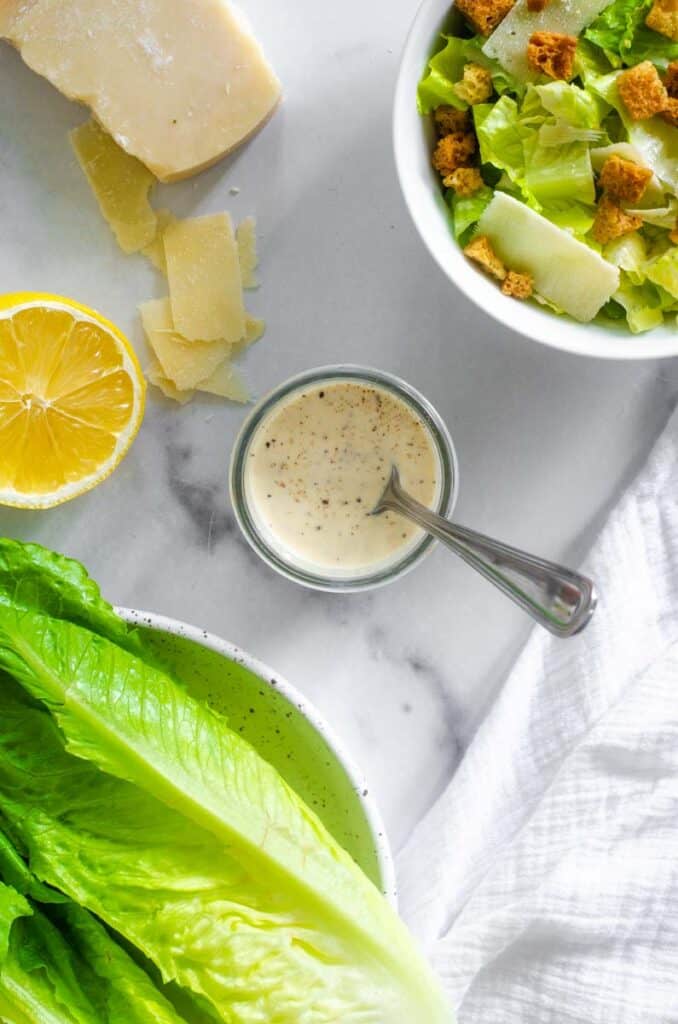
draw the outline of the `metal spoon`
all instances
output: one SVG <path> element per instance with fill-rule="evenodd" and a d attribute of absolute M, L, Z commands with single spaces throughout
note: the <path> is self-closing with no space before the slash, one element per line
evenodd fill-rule
<path fill-rule="evenodd" d="M 593 581 L 564 567 L 503 544 L 476 532 L 457 525 L 431 511 L 408 494 L 401 485 L 398 470 L 394 464 L 388 484 L 370 515 L 378 515 L 389 510 L 401 514 L 441 541 L 527 612 L 536 621 L 559 638 L 568 638 L 583 630 L 591 619 L 598 602 Z"/>

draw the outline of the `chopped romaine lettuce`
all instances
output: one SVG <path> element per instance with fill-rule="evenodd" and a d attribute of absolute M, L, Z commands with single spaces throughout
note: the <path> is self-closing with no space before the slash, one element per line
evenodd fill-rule
<path fill-rule="evenodd" d="M 552 223 L 582 240 L 590 230 L 595 218 L 595 207 L 570 199 L 564 200 L 551 200 L 541 205 L 538 211 Z"/>
<path fill-rule="evenodd" d="M 671 296 L 673 300 L 678 301 L 678 247 L 672 246 L 662 255 L 648 264 L 646 270 L 646 275 L 649 280 L 660 287 Z"/>
<path fill-rule="evenodd" d="M 538 134 L 533 134 L 522 141 L 525 154 L 525 169 L 524 182 L 528 192 L 532 196 L 542 205 L 558 200 L 569 200 L 591 205 L 595 200 L 595 188 L 589 148 L 584 142 L 574 142 L 558 147 L 544 146 L 540 143 Z"/>
<path fill-rule="evenodd" d="M 522 91 L 521 86 L 498 62 L 485 55 L 482 50 L 483 37 L 465 39 L 443 35 L 441 39 L 441 47 L 429 61 L 427 72 L 419 83 L 417 98 L 420 113 L 427 114 L 440 105 L 447 105 L 466 110 L 468 104 L 457 95 L 454 86 L 462 80 L 464 67 L 468 63 L 477 63 L 491 72 L 494 90 L 500 95 L 509 90 L 516 92 Z"/>
<path fill-rule="evenodd" d="M 608 60 L 614 67 L 631 66 L 646 60 L 665 67 L 668 62 L 678 58 L 678 44 L 645 26 L 645 20 L 655 0 L 614 0 L 585 31 L 584 35 L 587 40 L 603 50 Z"/>
<path fill-rule="evenodd" d="M 627 140 L 642 159 L 646 166 L 650 167 L 659 180 L 665 184 L 675 194 L 678 190 L 678 131 L 665 121 L 658 117 L 640 121 L 632 121 L 619 95 L 617 83 L 619 72 L 613 72 L 604 76 L 591 75 L 588 79 L 589 87 L 599 96 L 617 110 L 627 132 Z"/>
<path fill-rule="evenodd" d="M 480 118 L 476 117 L 475 122 L 480 152 L 481 161 L 492 165 L 507 174 L 511 181 L 520 186 L 524 185 L 525 167 L 524 140 L 534 133 L 532 128 L 522 122 L 517 102 L 505 94 L 492 106 L 485 105 Z"/>
<path fill-rule="evenodd" d="M 479 219 L 487 205 L 491 202 L 494 193 L 490 187 L 486 186 L 473 195 L 465 197 L 452 193 L 449 199 L 453 212 L 455 237 L 463 245 L 469 240 L 467 232 Z"/>
<path fill-rule="evenodd" d="M 420 113 L 427 114 L 442 105 L 452 106 L 461 109 L 466 109 L 468 105 L 455 92 L 454 85 L 462 79 L 464 66 L 467 61 L 465 54 L 467 41 L 452 37 L 443 37 L 444 43 L 443 47 L 435 53 L 429 62 L 427 72 L 419 83 L 417 98 Z"/>
<path fill-rule="evenodd" d="M 609 105 L 601 98 L 574 84 L 570 84 L 560 81 L 555 81 L 544 85 L 537 86 L 536 91 L 543 107 L 556 118 L 576 127 L 592 129 L 599 129 L 603 118 L 609 109 Z"/>
<path fill-rule="evenodd" d="M 626 272 L 626 280 L 634 285 L 641 285 L 646 279 L 646 270 L 648 259 L 645 239 L 637 232 L 633 232 L 612 241 L 605 246 L 603 254 L 607 260 Z"/>
<path fill-rule="evenodd" d="M 666 306 L 659 289 L 649 282 L 642 285 L 633 285 L 628 277 L 622 272 L 621 284 L 618 290 L 612 298 L 625 309 L 629 328 L 634 334 L 646 332 L 662 325 Z"/>

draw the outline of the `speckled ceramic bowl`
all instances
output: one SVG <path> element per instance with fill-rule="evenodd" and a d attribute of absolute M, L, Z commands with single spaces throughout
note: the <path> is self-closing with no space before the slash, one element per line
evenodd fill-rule
<path fill-rule="evenodd" d="M 320 817 L 327 828 L 385 894 L 394 907 L 397 903 L 393 863 L 387 838 L 379 813 L 360 773 L 316 710 L 291 685 L 262 663 L 223 639 L 188 624 L 152 613 L 118 607 L 118 614 L 129 623 L 140 628 L 159 659 L 184 682 L 190 692 L 226 716 L 231 726 L 243 735 Z"/>

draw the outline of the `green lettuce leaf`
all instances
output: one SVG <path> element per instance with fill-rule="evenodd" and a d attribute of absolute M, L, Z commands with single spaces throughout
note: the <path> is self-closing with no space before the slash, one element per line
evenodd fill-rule
<path fill-rule="evenodd" d="M 590 75 L 587 82 L 588 86 L 618 112 L 625 129 L 627 140 L 640 155 L 646 166 L 652 169 L 657 178 L 672 191 L 674 195 L 678 192 L 678 131 L 672 126 L 658 117 L 640 121 L 632 121 L 619 95 L 617 83 L 619 72 L 614 72 L 603 76 Z"/>
<path fill-rule="evenodd" d="M 564 200 L 586 204 L 595 202 L 595 188 L 588 143 L 582 142 L 552 145 L 550 139 L 543 145 L 541 133 L 549 128 L 554 129 L 558 123 L 544 102 L 564 121 L 566 116 L 579 123 L 577 127 L 589 134 L 600 119 L 598 100 L 581 100 L 583 90 L 561 83 L 541 87 L 528 87 L 522 106 L 505 94 L 494 106 L 484 105 L 474 115 L 482 162 L 493 166 L 506 174 L 528 204 L 539 212 Z"/>
<path fill-rule="evenodd" d="M 462 80 L 464 67 L 468 63 L 477 63 L 491 72 L 494 90 L 500 95 L 509 90 L 515 92 L 522 93 L 522 87 L 498 62 L 486 56 L 481 49 L 485 39 L 477 36 L 469 39 L 443 35 L 440 40 L 441 47 L 428 62 L 427 69 L 418 86 L 417 99 L 419 112 L 427 115 L 441 105 L 447 105 L 466 110 L 469 105 L 456 94 L 454 86 Z"/>
<path fill-rule="evenodd" d="M 672 246 L 662 255 L 648 264 L 646 268 L 646 275 L 648 280 L 659 286 L 676 301 L 678 301 L 678 247 Z"/>
<path fill-rule="evenodd" d="M 57 891 L 46 886 L 37 880 L 3 829 L 3 824 L 0 819 L 0 878 L 23 896 L 28 896 L 42 903 L 60 903 L 67 902 L 67 898 Z"/>
<path fill-rule="evenodd" d="M 673 300 L 670 295 L 649 281 L 641 285 L 634 285 L 626 273 L 622 271 L 620 288 L 612 298 L 625 309 L 630 330 L 634 333 L 643 333 L 662 325 L 664 321 L 664 314 L 671 309 Z"/>
<path fill-rule="evenodd" d="M 478 138 L 481 161 L 490 164 L 507 174 L 510 180 L 520 186 L 524 183 L 526 169 L 524 147 L 525 140 L 534 136 L 534 129 L 522 121 L 517 102 L 505 94 L 494 106 L 484 105 L 482 110 L 474 111 L 476 132 Z"/>
<path fill-rule="evenodd" d="M 592 227 L 595 217 L 595 207 L 571 199 L 561 200 L 554 199 L 539 205 L 538 211 L 552 223 L 583 240 Z"/>
<path fill-rule="evenodd" d="M 43 701 L 53 717 L 16 700 L 8 684 L 0 688 L 0 811 L 19 835 L 38 877 L 91 909 L 142 950 L 171 979 L 208 1000 L 227 1024 L 253 1024 L 262 1020 L 296 1021 L 302 1012 L 319 1024 L 379 1019 L 380 1024 L 406 1024 L 419 1018 L 433 1024 L 451 1021 L 438 985 L 387 902 L 275 771 L 244 740 L 158 668 L 89 628 L 14 601 L 16 580 L 0 571 L 0 665 L 36 700 Z M 69 753 L 59 749 L 60 736 L 52 722 L 57 723 Z"/>
<path fill-rule="evenodd" d="M 632 66 L 647 59 L 664 68 L 668 62 L 678 58 L 678 45 L 666 37 L 648 28 L 645 24 L 645 20 L 655 0 L 614 0 L 589 27 L 584 34 L 586 39 L 604 51 L 607 58 L 615 67 Z"/>
<path fill-rule="evenodd" d="M 557 147 L 544 146 L 540 143 L 538 134 L 524 140 L 525 164 L 524 183 L 530 195 L 535 197 L 540 204 L 545 205 L 558 200 L 567 200 L 589 204 L 595 203 L 595 189 L 593 173 L 588 145 L 581 142 L 575 142 Z"/>
<path fill-rule="evenodd" d="M 473 195 L 465 197 L 453 192 L 449 199 L 452 206 L 455 238 L 463 244 L 469 240 L 468 231 L 479 219 L 484 210 L 490 202 L 494 193 L 490 187 L 485 186 Z"/>
<path fill-rule="evenodd" d="M 421 114 L 428 114 L 441 105 L 448 105 L 460 109 L 467 109 L 468 104 L 457 95 L 453 86 L 462 80 L 464 66 L 467 62 L 464 45 L 465 41 L 454 37 L 443 37 L 443 46 L 429 61 L 427 71 L 419 83 L 417 95 L 418 109 Z"/>
<path fill-rule="evenodd" d="M 643 284 L 647 276 L 646 272 L 648 260 L 646 240 L 637 231 L 616 239 L 605 246 L 603 253 L 604 258 L 626 272 L 626 281 L 634 286 Z"/>
<path fill-rule="evenodd" d="M 609 110 L 609 106 L 599 97 L 576 85 L 560 81 L 556 81 L 537 86 L 536 91 L 542 106 L 554 117 L 576 127 L 599 130 L 602 119 Z"/>
<path fill-rule="evenodd" d="M 52 907 L 49 916 L 10 887 L 0 882 L 0 1016 L 7 1021 L 34 1024 L 149 1024 L 182 1024 L 181 1020 L 143 972 L 90 915 L 73 905 Z"/>

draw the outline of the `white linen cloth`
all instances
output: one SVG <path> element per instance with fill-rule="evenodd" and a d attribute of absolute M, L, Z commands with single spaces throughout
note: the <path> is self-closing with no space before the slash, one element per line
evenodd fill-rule
<path fill-rule="evenodd" d="M 667 1024 L 678 1021 L 678 410 L 672 417 L 643 470 L 612 513 L 584 569 L 599 583 L 600 605 L 589 628 L 578 638 L 561 642 L 536 629 L 443 796 L 413 834 L 398 861 L 403 916 L 422 941 L 452 998 L 460 1024 Z"/>

